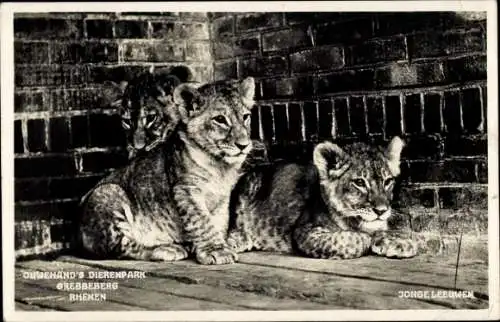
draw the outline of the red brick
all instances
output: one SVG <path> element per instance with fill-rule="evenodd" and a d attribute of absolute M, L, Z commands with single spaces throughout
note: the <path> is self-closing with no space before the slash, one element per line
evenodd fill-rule
<path fill-rule="evenodd" d="M 349 112 L 347 98 L 341 97 L 343 98 L 336 98 L 334 102 L 334 110 L 336 130 L 336 136 L 349 136 L 352 132 L 350 127 Z"/>
<path fill-rule="evenodd" d="M 14 110 L 16 113 L 21 112 L 37 112 L 47 110 L 48 108 L 46 104 L 44 104 L 43 92 L 21 92 L 15 93 L 14 100 L 14 105 L 15 109 Z"/>
<path fill-rule="evenodd" d="M 118 115 L 90 114 L 89 117 L 90 145 L 97 147 L 106 147 L 125 146 L 126 141 L 125 134 L 122 127 L 121 122 L 121 117 Z"/>
<path fill-rule="evenodd" d="M 317 86 L 318 94 L 322 94 L 344 92 L 363 90 L 372 90 L 374 87 L 374 71 L 369 69 L 363 70 L 348 70 L 334 73 L 324 76 L 320 76 L 315 79 Z"/>
<path fill-rule="evenodd" d="M 306 30 L 301 28 L 293 28 L 279 31 L 264 33 L 262 37 L 263 41 L 262 47 L 264 52 L 286 49 L 290 49 L 300 47 L 308 46 L 312 45 L 311 38 L 308 34 Z"/>
<path fill-rule="evenodd" d="M 473 182 L 477 182 L 475 171 L 475 162 L 470 160 L 456 161 L 419 162 L 413 162 L 410 166 L 410 176 L 412 182 L 453 182 L 458 183 Z"/>
<path fill-rule="evenodd" d="M 238 77 L 237 74 L 237 66 L 236 61 L 229 61 L 225 62 L 219 62 L 214 64 L 214 69 L 215 79 L 216 81 L 228 79 L 235 79 Z"/>
<path fill-rule="evenodd" d="M 51 63 L 66 64 L 90 63 L 109 62 L 118 62 L 118 45 L 115 43 L 99 43 L 89 42 L 87 43 L 53 44 L 51 52 Z"/>
<path fill-rule="evenodd" d="M 249 36 L 239 37 L 235 39 L 229 36 L 224 36 L 226 37 L 221 37 L 214 41 L 212 41 L 212 46 L 213 58 L 217 59 L 232 58 L 236 56 L 245 56 L 258 53 L 260 49 L 260 45 L 259 36 Z"/>
<path fill-rule="evenodd" d="M 413 35 L 408 38 L 408 41 L 412 58 L 419 58 L 441 56 L 445 56 L 462 53 L 481 52 L 485 52 L 486 46 L 486 42 L 481 31 L 482 30 L 470 30 L 466 32 L 461 31 L 447 32 L 443 33 L 434 31 L 426 33 L 422 33 Z"/>
<path fill-rule="evenodd" d="M 14 152 L 17 153 L 23 153 L 24 151 L 24 143 L 22 131 L 22 122 L 21 120 L 18 120 L 14 121 Z"/>
<path fill-rule="evenodd" d="M 38 157 L 24 158 L 15 158 L 14 169 L 14 174 L 15 178 L 26 177 L 44 177 L 66 175 L 71 175 L 75 173 L 75 163 L 72 156 L 36 156 Z"/>
<path fill-rule="evenodd" d="M 461 112 L 460 93 L 457 91 L 449 91 L 444 93 L 444 102 L 443 115 L 447 133 L 460 133 L 462 130 L 462 119 Z"/>
<path fill-rule="evenodd" d="M 93 63 L 104 63 L 108 62 L 113 63 L 118 61 L 118 45 L 115 43 L 87 43 L 85 50 L 84 62 Z"/>
<path fill-rule="evenodd" d="M 288 63 L 286 58 L 281 56 L 268 56 L 264 57 L 260 57 L 244 59 L 240 60 L 240 77 L 252 76 L 257 77 L 269 76 L 273 76 L 285 74 L 288 72 Z"/>
<path fill-rule="evenodd" d="M 366 121 L 366 113 L 364 101 L 363 97 L 359 96 L 350 97 L 349 111 L 351 131 L 352 131 L 354 135 L 363 136 L 367 134 Z"/>
<path fill-rule="evenodd" d="M 128 62 L 180 62 L 184 61 L 184 51 L 185 49 L 183 45 L 178 43 L 150 42 L 128 42 L 123 44 L 123 50 L 124 60 Z"/>
<path fill-rule="evenodd" d="M 420 135 L 418 136 L 411 136 L 405 138 L 405 143 L 406 145 L 402 153 L 403 158 L 412 160 L 419 159 L 438 159 L 442 158 L 444 146 L 442 140 L 439 136 L 426 136 Z"/>
<path fill-rule="evenodd" d="M 297 143 L 302 141 L 302 128 L 303 124 L 302 113 L 300 104 L 296 103 L 289 103 L 288 106 L 288 128 L 287 141 L 292 144 Z"/>
<path fill-rule="evenodd" d="M 87 177 L 63 178 L 51 179 L 48 186 L 49 197 L 52 199 L 80 198 L 97 184 L 97 183 L 101 178 L 101 176 L 85 176 Z"/>
<path fill-rule="evenodd" d="M 114 153 L 106 152 L 93 152 L 89 153 L 82 154 L 82 163 L 84 172 L 101 172 L 105 170 L 115 169 L 120 168 L 125 165 L 128 161 L 128 157 L 125 152 L 118 152 Z"/>
<path fill-rule="evenodd" d="M 86 84 L 88 79 L 88 69 L 84 66 L 74 66 L 68 65 L 70 66 L 62 66 L 60 70 L 59 69 L 59 74 L 56 74 L 56 78 L 53 81 L 54 84 L 59 85 L 65 84 L 65 86 L 76 85 Z"/>
<path fill-rule="evenodd" d="M 213 20 L 211 24 L 211 36 L 216 39 L 227 35 L 234 35 L 235 23 L 235 19 L 233 15 L 229 15 Z"/>
<path fill-rule="evenodd" d="M 14 196 L 15 202 L 20 201 L 43 200 L 48 198 L 48 181 L 45 179 L 16 179 L 14 183 L 15 189 Z"/>
<path fill-rule="evenodd" d="M 70 147 L 70 138 L 71 138 L 69 130 L 69 119 L 64 117 L 58 117 L 56 118 L 51 118 L 49 124 L 50 149 L 53 152 L 63 152 L 67 151 Z"/>
<path fill-rule="evenodd" d="M 387 36 L 399 34 L 409 34 L 422 31 L 439 32 L 455 28 L 459 28 L 467 25 L 471 25 L 471 21 L 465 20 L 455 12 L 398 12 L 396 13 L 379 13 L 376 15 L 375 32 L 375 36 Z"/>
<path fill-rule="evenodd" d="M 482 55 L 478 56 L 468 56 L 460 58 L 452 59 L 447 60 L 445 64 L 445 74 L 447 82 L 461 82 L 477 80 L 486 80 L 487 73 L 486 64 L 486 56 Z"/>
<path fill-rule="evenodd" d="M 475 134 L 476 133 L 480 133 L 486 130 L 485 125 L 483 122 L 482 115 L 481 97 L 480 95 L 479 88 L 469 88 L 471 89 L 466 89 L 461 92 L 462 104 L 463 121 L 464 129 L 469 133 Z"/>
<path fill-rule="evenodd" d="M 383 101 L 381 97 L 367 97 L 366 100 L 367 111 L 368 123 L 368 132 L 371 134 L 382 134 L 384 130 L 384 118 Z"/>
<path fill-rule="evenodd" d="M 31 152 L 46 152 L 47 150 L 46 142 L 45 125 L 45 120 L 41 119 L 31 119 L 27 121 L 28 137 L 28 150 Z"/>
<path fill-rule="evenodd" d="M 259 108 L 261 116 L 262 125 L 263 133 L 263 138 L 267 143 L 273 142 L 274 134 L 273 108 L 273 106 L 271 105 L 260 105 Z"/>
<path fill-rule="evenodd" d="M 484 136 L 480 137 L 454 136 L 447 136 L 445 142 L 445 151 L 446 155 L 451 156 L 487 156 L 487 140 Z"/>
<path fill-rule="evenodd" d="M 404 87 L 438 84 L 444 81 L 445 77 L 441 63 L 435 62 L 430 63 L 415 63 L 411 64 L 401 63 L 396 63 L 392 64 L 388 67 L 384 67 L 376 70 L 375 76 L 375 80 L 377 88 Z"/>
<path fill-rule="evenodd" d="M 45 40 L 50 39 L 78 39 L 83 37 L 83 21 L 79 20 L 65 19 L 37 18 L 14 18 L 14 34 L 15 38 L 37 39 L 41 39 Z"/>
<path fill-rule="evenodd" d="M 457 210 L 465 208 L 463 207 L 468 207 L 476 209 L 487 209 L 488 205 L 488 194 L 486 188 L 478 187 L 470 188 L 443 188 L 439 189 L 439 200 L 441 208 L 447 208 Z"/>
<path fill-rule="evenodd" d="M 386 134 L 389 138 L 395 135 L 402 135 L 402 124 L 401 105 L 400 96 L 385 96 L 386 116 L 387 120 L 386 121 Z"/>
<path fill-rule="evenodd" d="M 90 139 L 89 136 L 89 121 L 87 115 L 82 115 L 76 116 L 71 117 L 71 148 L 77 148 L 89 146 Z"/>
<path fill-rule="evenodd" d="M 477 166 L 478 168 L 477 173 L 478 171 L 478 182 L 481 183 L 488 183 L 488 166 L 487 162 L 478 162 Z"/>
<path fill-rule="evenodd" d="M 333 118 L 333 106 L 331 100 L 320 100 L 318 103 L 318 136 L 319 140 L 332 140 L 333 138 L 332 134 Z"/>
<path fill-rule="evenodd" d="M 94 20 L 95 19 L 85 20 L 86 29 L 88 38 L 103 39 L 109 38 L 113 38 L 113 21 L 100 19 Z"/>
<path fill-rule="evenodd" d="M 201 66 L 197 65 L 191 66 L 188 63 L 187 66 L 193 70 L 194 77 L 194 81 L 205 83 L 212 81 L 213 81 L 213 70 L 212 66 Z"/>
<path fill-rule="evenodd" d="M 442 109 L 441 103 L 442 101 L 442 96 L 439 94 L 431 93 L 424 95 L 424 128 L 426 133 L 438 133 L 442 131 L 441 109 Z"/>
<path fill-rule="evenodd" d="M 327 44 L 348 44 L 357 43 L 363 40 L 371 38 L 373 34 L 373 26 L 372 19 L 370 16 L 369 18 L 353 19 L 346 21 L 342 21 L 320 25 L 315 28 L 316 44 L 319 46 Z"/>
<path fill-rule="evenodd" d="M 344 63 L 343 47 L 323 47 L 321 48 L 309 49 L 291 54 L 290 57 L 291 70 L 294 72 L 300 72 L 325 69 L 334 69 L 343 67 Z"/>
<path fill-rule="evenodd" d="M 81 63 L 85 54 L 85 46 L 81 43 L 67 43 L 69 44 L 61 43 L 54 43 L 51 47 L 51 59 L 52 63 L 61 64 L 72 64 Z"/>
<path fill-rule="evenodd" d="M 212 41 L 212 50 L 213 58 L 216 60 L 220 59 L 233 58 L 235 55 L 235 51 L 233 45 L 233 39 L 230 37 L 222 37 L 216 41 Z"/>
<path fill-rule="evenodd" d="M 47 64 L 49 61 L 49 47 L 48 43 L 44 42 L 17 42 L 16 40 L 14 47 L 14 57 L 15 63 L 24 64 Z"/>
<path fill-rule="evenodd" d="M 348 52 L 349 58 L 345 60 L 353 65 L 366 64 L 403 60 L 406 58 L 406 46 L 404 37 L 397 37 L 385 40 L 374 40 L 350 47 Z"/>
<path fill-rule="evenodd" d="M 314 93 L 314 88 L 312 80 L 308 77 L 301 77 L 299 78 L 286 78 L 267 80 L 263 81 L 263 92 L 264 98 L 276 98 L 295 97 L 293 98 L 302 97 L 311 97 Z"/>
<path fill-rule="evenodd" d="M 50 103 L 51 109 L 55 111 L 76 110 L 83 110 L 95 108 L 109 108 L 103 95 L 104 95 L 103 91 L 99 88 L 91 89 L 75 89 L 55 90 L 50 93 Z"/>
<path fill-rule="evenodd" d="M 436 206 L 435 201 L 436 191 L 433 189 L 416 189 L 408 187 L 404 187 L 397 196 L 396 201 L 399 205 L 406 208 L 409 207 L 416 207 L 433 208 Z"/>
<path fill-rule="evenodd" d="M 186 60 L 191 61 L 204 62 L 208 62 L 211 60 L 211 56 L 210 45 L 208 42 L 188 42 L 186 48 L 186 52 L 185 56 Z"/>
<path fill-rule="evenodd" d="M 51 209 L 51 205 L 44 203 L 39 204 L 15 204 L 14 216 L 16 222 L 28 221 L 32 221 L 35 219 L 43 219 L 50 220 L 52 217 Z M 25 243 L 28 241 L 20 239 L 16 236 L 16 243 Z M 19 233 L 16 230 L 16 235 Z"/>
<path fill-rule="evenodd" d="M 88 79 L 87 69 L 81 66 L 75 66 L 67 65 L 63 66 L 57 65 L 33 65 L 21 67 L 16 65 L 15 72 L 15 80 L 16 86 L 24 87 L 35 86 L 54 86 L 63 85 L 67 86 L 74 85 L 80 85 L 86 83 Z"/>
<path fill-rule="evenodd" d="M 122 21 L 115 21 L 115 36 L 118 38 L 147 38 L 148 34 L 147 29 L 148 31 L 147 22 L 145 21 L 124 20 Z"/>
<path fill-rule="evenodd" d="M 405 133 L 421 133 L 423 129 L 422 128 L 423 118 L 420 94 L 412 94 L 404 96 L 404 113 L 403 111 L 405 123 L 404 129 L 405 127 Z"/>
<path fill-rule="evenodd" d="M 259 13 L 245 14 L 243 15 L 239 14 L 236 18 L 236 32 L 243 32 L 251 30 L 267 28 L 274 27 L 278 27 L 282 24 L 283 18 L 283 13 L 264 13 Z"/>
<path fill-rule="evenodd" d="M 260 49 L 260 44 L 259 37 L 257 36 L 250 36 L 246 37 L 240 37 L 234 41 L 234 54 L 239 56 L 251 54 L 258 53 Z"/>
<path fill-rule="evenodd" d="M 303 103 L 304 121 L 306 136 L 306 140 L 311 141 L 318 141 L 318 106 L 317 102 L 311 102 L 307 101 Z"/>
<path fill-rule="evenodd" d="M 287 109 L 285 104 L 275 104 L 273 107 L 274 132 L 274 134 L 276 141 L 281 144 L 288 142 L 288 128 Z"/>
<path fill-rule="evenodd" d="M 119 66 L 93 66 L 89 70 L 89 83 L 102 83 L 106 81 L 112 81 L 118 83 L 122 81 L 129 81 L 148 70 L 148 68 L 144 66 L 138 66 L 123 65 Z"/>
<path fill-rule="evenodd" d="M 194 39 L 205 40 L 209 39 L 208 25 L 205 23 L 190 23 L 168 22 L 152 22 L 152 38 L 159 38 L 170 39 L 174 38 L 179 39 Z"/>

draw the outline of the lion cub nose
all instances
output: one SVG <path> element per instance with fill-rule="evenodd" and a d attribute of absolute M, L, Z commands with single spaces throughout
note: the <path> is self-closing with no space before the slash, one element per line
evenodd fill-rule
<path fill-rule="evenodd" d="M 235 146 L 242 151 L 247 147 L 248 147 L 249 143 L 245 142 L 243 143 L 235 143 Z"/>
<path fill-rule="evenodd" d="M 381 216 L 386 212 L 388 211 L 388 207 L 386 206 L 377 206 L 372 209 L 376 215 L 380 217 Z"/>

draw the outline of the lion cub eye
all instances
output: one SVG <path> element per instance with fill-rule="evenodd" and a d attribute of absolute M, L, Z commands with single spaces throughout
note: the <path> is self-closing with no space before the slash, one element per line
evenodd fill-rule
<path fill-rule="evenodd" d="M 150 114 L 146 116 L 146 123 L 149 125 L 155 121 L 156 121 L 156 120 L 158 116 L 157 114 Z"/>
<path fill-rule="evenodd" d="M 353 179 L 353 181 L 352 181 L 354 185 L 360 188 L 366 188 L 366 183 L 364 179 L 358 178 L 357 179 Z"/>
<path fill-rule="evenodd" d="M 387 178 L 384 182 L 384 187 L 388 187 L 394 183 L 394 178 Z"/>
<path fill-rule="evenodd" d="M 219 115 L 213 118 L 213 120 L 217 123 L 221 124 L 222 125 L 229 126 L 229 124 L 225 116 L 221 115 Z"/>

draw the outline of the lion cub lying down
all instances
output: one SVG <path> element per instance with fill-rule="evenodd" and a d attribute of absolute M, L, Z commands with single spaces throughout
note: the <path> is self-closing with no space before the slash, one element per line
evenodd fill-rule
<path fill-rule="evenodd" d="M 394 137 L 387 147 L 371 146 L 361 143 L 350 144 L 342 148 L 330 142 L 319 143 L 313 151 L 313 165 L 305 166 L 295 164 L 267 165 L 259 166 L 248 172 L 241 178 L 235 187 L 231 199 L 231 213 L 228 243 L 237 253 L 252 250 L 262 250 L 299 253 L 309 257 L 339 259 L 357 258 L 370 252 L 382 256 L 398 258 L 414 257 L 419 249 L 416 242 L 391 231 L 393 216 L 391 210 L 391 202 L 395 180 L 400 172 L 400 155 L 405 143 L 398 137 Z"/>

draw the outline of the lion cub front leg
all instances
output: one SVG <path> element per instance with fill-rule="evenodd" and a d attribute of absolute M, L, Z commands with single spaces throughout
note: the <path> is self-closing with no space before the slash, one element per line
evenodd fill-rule
<path fill-rule="evenodd" d="M 224 237 L 228 224 L 220 225 L 216 223 L 223 222 L 227 223 L 229 214 L 220 213 L 223 209 L 219 209 L 216 213 L 211 213 L 206 206 L 204 198 L 201 193 L 188 187 L 177 186 L 174 190 L 174 197 L 182 222 L 186 241 L 193 243 L 192 249 L 197 261 L 201 264 L 209 265 L 218 264 L 229 264 L 234 263 L 237 259 L 237 255 L 227 244 Z M 225 209 L 227 213 L 229 209 Z M 215 218 L 221 220 L 213 220 Z"/>
<path fill-rule="evenodd" d="M 371 238 L 367 233 L 345 230 L 333 231 L 325 227 L 306 224 L 305 226 L 296 228 L 294 232 L 294 239 L 298 248 L 306 255 L 317 258 L 340 259 L 348 259 L 361 257 L 369 251 L 371 243 Z"/>

